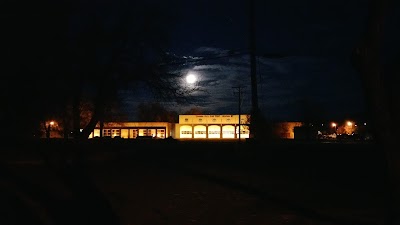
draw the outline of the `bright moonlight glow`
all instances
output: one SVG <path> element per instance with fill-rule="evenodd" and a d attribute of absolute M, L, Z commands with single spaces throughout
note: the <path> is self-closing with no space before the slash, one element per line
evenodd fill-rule
<path fill-rule="evenodd" d="M 197 79 L 195 75 L 193 74 L 188 74 L 186 77 L 186 82 L 190 84 L 191 84 L 195 83 Z"/>

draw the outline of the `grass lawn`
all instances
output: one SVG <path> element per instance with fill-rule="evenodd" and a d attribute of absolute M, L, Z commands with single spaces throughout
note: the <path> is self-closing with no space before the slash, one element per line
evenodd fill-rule
<path fill-rule="evenodd" d="M 21 144 L 2 152 L 2 167 L 6 174 L 1 181 L 3 193 L 10 193 L 2 205 L 7 210 L 17 211 L 16 215 L 34 211 L 32 218 L 37 218 L 40 212 L 45 212 L 48 217 L 40 217 L 42 222 L 52 219 L 62 221 L 81 220 L 95 220 L 99 223 L 140 224 L 230 224 L 382 224 L 384 215 L 385 181 L 384 177 L 385 171 L 383 156 L 378 147 L 371 143 L 320 143 L 296 142 L 264 143 L 229 142 L 219 143 L 207 141 L 201 142 L 170 142 L 164 141 L 150 142 L 146 140 L 138 142 L 92 142 L 79 145 L 72 143 L 39 143 Z"/>

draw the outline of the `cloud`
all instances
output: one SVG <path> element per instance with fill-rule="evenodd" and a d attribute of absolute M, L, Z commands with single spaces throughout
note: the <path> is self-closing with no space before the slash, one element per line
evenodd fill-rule
<path fill-rule="evenodd" d="M 317 58 L 301 56 L 293 56 L 279 59 L 270 59 L 263 57 L 257 57 L 257 71 L 256 75 L 259 104 L 261 110 L 270 118 L 284 120 L 298 120 L 299 102 L 306 99 L 331 110 L 342 111 L 344 114 L 363 109 L 363 103 L 362 90 L 360 82 L 346 61 L 329 58 Z M 174 107 L 178 112 L 182 112 L 195 106 L 208 113 L 219 114 L 234 114 L 238 112 L 238 96 L 233 87 L 241 87 L 241 105 L 242 113 L 251 113 L 251 87 L 250 64 L 248 54 L 207 60 L 202 59 L 197 62 L 193 62 L 177 69 L 180 73 L 195 72 L 198 76 L 197 86 L 207 92 L 196 92 L 192 97 L 192 101 L 188 104 Z M 194 52 L 222 53 L 227 51 L 222 49 L 201 47 Z M 134 100 L 127 100 L 132 103 L 140 101 L 147 97 L 143 96 Z M 197 56 L 191 56 L 192 60 Z M 171 102 L 166 104 L 175 105 Z M 339 107 L 335 109 L 332 105 Z"/>
<path fill-rule="evenodd" d="M 231 69 L 232 68 L 226 65 L 197 65 L 195 66 L 194 66 L 192 70 L 200 71 L 204 70 L 211 71 L 211 70 L 218 71 L 226 71 Z"/>
<path fill-rule="evenodd" d="M 194 50 L 195 55 L 196 54 L 204 54 L 216 56 L 219 56 L 228 54 L 231 51 L 224 49 L 212 47 L 200 47 Z"/>

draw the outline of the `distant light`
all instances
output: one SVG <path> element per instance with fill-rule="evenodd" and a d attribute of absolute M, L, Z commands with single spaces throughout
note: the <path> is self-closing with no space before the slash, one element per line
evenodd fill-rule
<path fill-rule="evenodd" d="M 332 122 L 331 125 L 332 127 L 336 127 L 338 125 L 336 123 Z"/>
<path fill-rule="evenodd" d="M 55 124 L 54 121 L 51 121 L 50 124 L 52 126 Z"/>
<path fill-rule="evenodd" d="M 352 126 L 354 124 L 352 122 L 348 121 L 347 124 L 348 126 Z"/>
<path fill-rule="evenodd" d="M 365 127 L 367 124 L 368 123 L 364 123 Z"/>
<path fill-rule="evenodd" d="M 195 83 L 197 79 L 196 75 L 192 74 L 194 73 L 189 73 L 186 77 L 186 82 L 190 84 L 191 84 Z"/>

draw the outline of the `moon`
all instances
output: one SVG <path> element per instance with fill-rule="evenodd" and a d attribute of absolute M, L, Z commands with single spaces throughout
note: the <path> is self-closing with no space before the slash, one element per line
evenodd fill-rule
<path fill-rule="evenodd" d="M 197 79 L 196 75 L 195 75 L 191 73 L 187 75 L 186 78 L 186 82 L 190 84 L 191 84 L 195 83 Z"/>

